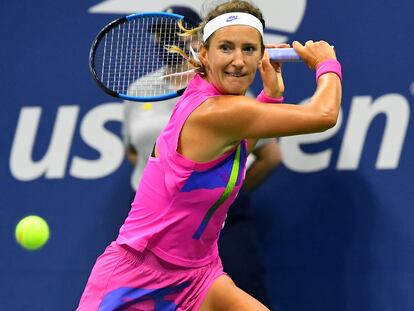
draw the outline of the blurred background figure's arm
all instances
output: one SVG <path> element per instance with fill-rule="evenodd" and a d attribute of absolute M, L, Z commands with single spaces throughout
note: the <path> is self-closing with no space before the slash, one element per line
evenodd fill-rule
<path fill-rule="evenodd" d="M 272 138 L 268 139 L 262 139 L 258 141 L 252 153 L 255 157 L 252 163 L 246 172 L 246 176 L 245 180 L 244 185 L 245 190 L 250 191 L 252 190 L 267 178 L 272 172 L 275 169 L 281 164 L 282 158 L 279 146 L 276 138 Z"/>
<path fill-rule="evenodd" d="M 126 151 L 126 157 L 129 162 L 134 166 L 137 164 L 138 158 L 138 152 L 134 147 L 130 145 L 131 146 L 127 146 Z"/>

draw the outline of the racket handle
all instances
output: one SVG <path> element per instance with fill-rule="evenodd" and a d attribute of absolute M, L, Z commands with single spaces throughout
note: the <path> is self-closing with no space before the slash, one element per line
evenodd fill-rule
<path fill-rule="evenodd" d="M 301 62 L 303 61 L 295 51 L 293 48 L 269 48 L 265 50 L 267 50 L 269 54 L 270 59 L 275 61 L 282 62 Z M 334 48 L 333 45 L 332 48 Z"/>
<path fill-rule="evenodd" d="M 283 62 L 301 62 L 302 60 L 293 48 L 269 48 L 265 50 L 267 50 L 269 54 L 270 59 L 274 61 Z"/>

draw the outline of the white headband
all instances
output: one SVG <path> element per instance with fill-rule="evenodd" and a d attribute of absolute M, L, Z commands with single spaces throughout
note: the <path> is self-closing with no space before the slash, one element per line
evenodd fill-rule
<path fill-rule="evenodd" d="M 245 25 L 250 26 L 258 30 L 263 38 L 263 26 L 259 19 L 252 15 L 248 13 L 240 12 L 230 12 L 216 17 L 208 22 L 205 26 L 203 32 L 203 40 L 204 42 L 217 30 L 227 26 L 238 25 Z"/>

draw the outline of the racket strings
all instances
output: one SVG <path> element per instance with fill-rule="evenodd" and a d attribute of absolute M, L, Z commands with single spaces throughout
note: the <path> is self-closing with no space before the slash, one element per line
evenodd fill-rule
<path fill-rule="evenodd" d="M 185 51 L 189 51 L 189 47 L 195 47 L 198 41 L 193 38 L 184 38 L 179 36 L 180 29 L 177 24 L 177 20 L 161 16 L 152 16 L 143 18 L 129 20 L 120 24 L 105 34 L 98 44 L 95 55 L 95 68 L 98 76 L 104 85 L 115 92 L 132 96 L 147 97 L 164 95 L 185 87 L 192 76 L 188 74 L 174 74 L 188 71 L 192 68 L 179 53 L 172 53 L 165 47 L 176 46 Z"/>

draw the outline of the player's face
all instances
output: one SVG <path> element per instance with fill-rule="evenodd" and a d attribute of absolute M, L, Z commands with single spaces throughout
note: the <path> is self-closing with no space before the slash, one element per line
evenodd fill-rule
<path fill-rule="evenodd" d="M 261 46 L 261 37 L 259 32 L 255 28 L 248 26 L 236 25 L 222 28 L 216 31 L 210 38 L 209 50 L 203 47 L 200 48 L 200 56 L 207 73 L 207 80 L 211 83 L 223 93 L 228 94 L 240 95 L 245 94 L 254 79 L 258 65 L 262 57 L 263 53 Z"/>

